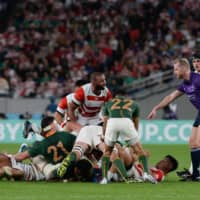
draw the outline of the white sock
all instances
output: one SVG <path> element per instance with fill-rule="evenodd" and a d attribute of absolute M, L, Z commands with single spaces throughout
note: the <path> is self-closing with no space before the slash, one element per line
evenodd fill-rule
<path fill-rule="evenodd" d="M 54 178 L 54 176 L 52 172 L 56 169 L 58 169 L 61 164 L 62 163 L 59 163 L 55 165 L 51 164 L 47 164 L 43 169 L 43 171 L 42 171 L 46 179 L 46 180 L 50 180 L 50 179 Z"/>
<path fill-rule="evenodd" d="M 193 168 L 192 161 L 189 168 L 190 175 L 191 174 L 193 173 Z"/>
<path fill-rule="evenodd" d="M 110 171 L 108 171 L 107 176 L 107 180 L 110 181 L 111 181 L 112 178 L 115 182 L 116 181 L 118 180 L 118 176 L 117 173 L 114 173 Z"/>

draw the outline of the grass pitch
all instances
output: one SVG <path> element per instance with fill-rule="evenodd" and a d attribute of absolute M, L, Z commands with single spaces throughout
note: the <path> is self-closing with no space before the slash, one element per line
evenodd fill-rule
<path fill-rule="evenodd" d="M 138 199 L 147 200 L 160 200 L 164 199 L 171 200 L 183 200 L 181 199 L 190 200 L 195 200 L 199 198 L 200 194 L 200 183 L 192 182 L 179 182 L 177 177 L 174 171 L 165 178 L 164 182 L 155 185 L 148 183 L 134 183 L 130 184 L 120 183 L 114 183 L 105 185 L 101 185 L 94 183 L 65 183 L 43 182 L 22 182 L 0 181 L 0 200 L 58 200 L 62 199 L 71 200 L 131 200 L 140 200 Z M 145 145 L 146 149 L 147 149 L 151 152 L 150 165 L 154 165 L 158 160 L 163 158 L 165 155 L 170 154 L 174 156 L 179 162 L 179 170 L 182 170 L 183 167 L 188 167 L 190 162 L 189 150 L 187 145 Z M 16 152 L 19 145 L 0 144 L 0 152 L 4 151 L 14 153 L 12 152 Z"/>

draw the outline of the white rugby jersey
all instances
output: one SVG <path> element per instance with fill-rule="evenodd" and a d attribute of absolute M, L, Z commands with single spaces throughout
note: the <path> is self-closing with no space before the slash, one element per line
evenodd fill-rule
<path fill-rule="evenodd" d="M 149 170 L 153 177 L 159 182 L 163 181 L 165 177 L 164 172 L 161 170 L 154 167 L 150 167 Z"/>
<path fill-rule="evenodd" d="M 97 95 L 93 93 L 91 83 L 89 83 L 84 85 L 77 90 L 72 97 L 72 101 L 76 104 L 81 106 L 78 109 L 78 111 L 82 116 L 87 117 L 93 117 L 99 114 L 100 111 L 103 104 L 111 99 L 112 97 L 111 93 L 107 87 L 106 86 L 104 90 L 101 90 L 101 94 L 99 95 Z"/>
<path fill-rule="evenodd" d="M 8 155 L 10 159 L 11 163 L 11 167 L 15 169 L 17 169 L 23 171 L 24 175 L 24 180 L 29 181 L 30 181 L 37 180 L 35 181 L 44 180 L 45 178 L 45 177 L 42 172 L 40 172 L 34 164 L 30 163 L 26 164 L 28 163 L 17 162 L 13 156 L 12 155 Z"/>

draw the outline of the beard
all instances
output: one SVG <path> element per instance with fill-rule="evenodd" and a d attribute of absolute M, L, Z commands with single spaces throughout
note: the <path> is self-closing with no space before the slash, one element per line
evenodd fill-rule
<path fill-rule="evenodd" d="M 106 88 L 104 86 L 98 85 L 94 88 L 97 90 L 104 90 Z"/>

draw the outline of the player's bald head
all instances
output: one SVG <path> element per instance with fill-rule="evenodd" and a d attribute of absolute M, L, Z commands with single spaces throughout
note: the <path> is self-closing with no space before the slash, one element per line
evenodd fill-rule
<path fill-rule="evenodd" d="M 91 74 L 91 82 L 95 91 L 99 91 L 99 93 L 102 89 L 103 91 L 106 85 L 106 82 L 105 75 L 101 72 L 95 72 Z"/>
<path fill-rule="evenodd" d="M 97 78 L 102 77 L 100 76 L 104 76 L 104 73 L 100 72 L 93 72 L 90 77 L 91 82 L 93 82 L 97 80 Z"/>

